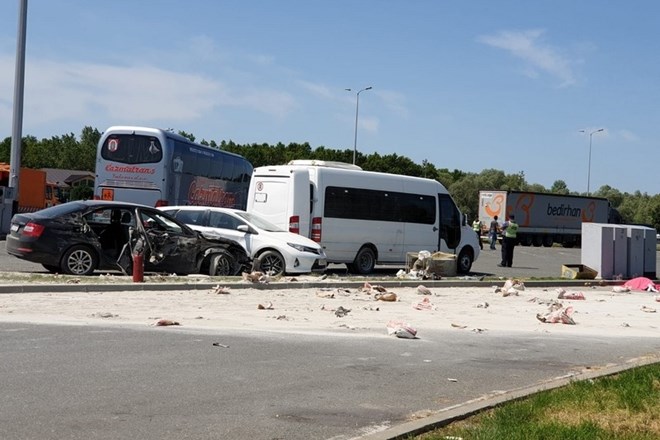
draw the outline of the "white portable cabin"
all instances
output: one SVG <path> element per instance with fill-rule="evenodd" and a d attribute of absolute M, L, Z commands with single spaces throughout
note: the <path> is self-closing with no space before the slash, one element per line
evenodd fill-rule
<path fill-rule="evenodd" d="M 408 253 L 423 250 L 457 253 L 459 271 L 467 272 L 478 256 L 479 248 L 476 236 L 456 207 L 444 186 L 434 180 L 408 176 L 365 171 L 358 166 L 337 162 L 309 160 L 297 160 L 285 165 L 259 167 L 254 170 L 249 189 L 247 210 L 257 213 L 284 229 L 301 234 L 321 243 L 330 263 L 346 263 L 353 272 L 370 273 L 376 264 L 404 264 Z"/>

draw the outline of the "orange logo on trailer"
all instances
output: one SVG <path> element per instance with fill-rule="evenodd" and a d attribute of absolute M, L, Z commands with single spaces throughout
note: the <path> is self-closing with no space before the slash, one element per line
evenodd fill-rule
<path fill-rule="evenodd" d="M 595 201 L 590 201 L 585 210 L 583 210 L 581 217 L 582 221 L 585 222 L 593 222 L 596 210 Z"/>
<path fill-rule="evenodd" d="M 502 210 L 504 198 L 503 194 L 498 194 L 493 198 L 492 205 L 487 202 L 484 208 L 489 217 L 493 217 L 496 215 L 501 218 L 502 214 Z"/>
<path fill-rule="evenodd" d="M 525 216 L 521 219 L 516 219 L 520 227 L 521 226 L 530 226 L 530 210 L 533 205 L 534 199 L 534 194 L 519 194 L 518 200 L 517 200 L 515 208 L 515 212 L 523 211 Z M 506 214 L 511 214 L 510 212 Z"/>

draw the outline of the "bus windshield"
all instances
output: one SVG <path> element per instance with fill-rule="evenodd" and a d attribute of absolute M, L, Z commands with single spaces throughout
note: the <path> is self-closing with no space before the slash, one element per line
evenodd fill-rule
<path fill-rule="evenodd" d="M 160 162 L 163 157 L 162 147 L 159 138 L 132 134 L 116 134 L 107 137 L 104 142 L 101 149 L 101 155 L 103 159 L 126 164 L 133 164 L 156 163 Z"/>

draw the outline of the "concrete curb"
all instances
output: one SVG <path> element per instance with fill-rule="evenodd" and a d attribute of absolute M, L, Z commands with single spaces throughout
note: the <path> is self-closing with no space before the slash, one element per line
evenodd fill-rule
<path fill-rule="evenodd" d="M 467 418 L 478 413 L 501 405 L 508 402 L 526 397 L 547 390 L 563 387 L 573 382 L 593 379 L 613 375 L 631 369 L 660 362 L 660 355 L 632 359 L 623 364 L 609 365 L 595 370 L 591 370 L 559 377 L 530 386 L 506 391 L 496 395 L 490 395 L 447 408 L 432 416 L 419 420 L 403 423 L 383 431 L 362 436 L 355 440 L 401 440 L 408 439 L 412 436 L 420 435 L 449 424 L 453 422 Z"/>
<path fill-rule="evenodd" d="M 138 283 L 100 283 L 96 284 L 68 283 L 0 284 L 0 294 L 17 293 L 64 292 L 133 291 L 207 290 L 219 285 L 226 286 L 236 289 L 247 289 L 247 288 L 268 290 L 283 289 L 358 288 L 364 286 L 364 281 L 312 281 L 258 283 L 249 283 L 239 280 L 226 282 L 205 280 L 198 282 L 170 283 L 164 282 L 152 283 L 148 282 Z M 470 280 L 403 280 L 389 281 L 371 280 L 372 284 L 377 284 L 387 288 L 414 288 L 421 284 L 429 288 L 474 287 L 488 287 L 503 284 L 505 280 Z M 530 280 L 524 281 L 525 287 L 586 287 L 585 280 Z M 591 284 L 604 286 L 615 285 L 624 283 L 617 281 L 592 281 Z"/>

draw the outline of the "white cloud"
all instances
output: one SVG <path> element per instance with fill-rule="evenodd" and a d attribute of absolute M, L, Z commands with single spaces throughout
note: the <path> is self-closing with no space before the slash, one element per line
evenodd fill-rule
<path fill-rule="evenodd" d="M 558 78 L 562 81 L 562 86 L 567 86 L 575 84 L 575 76 L 572 70 L 570 60 L 563 55 L 555 48 L 543 42 L 540 37 L 544 34 L 544 30 L 529 30 L 525 31 L 502 31 L 493 35 L 486 35 L 478 37 L 478 41 L 493 47 L 505 50 L 515 57 L 525 61 L 524 71 L 529 77 L 538 77 L 538 72 L 541 71 Z"/>
<path fill-rule="evenodd" d="M 294 100 L 289 94 L 276 90 L 255 88 L 247 89 L 242 87 L 234 90 L 222 81 L 194 73 L 182 73 L 148 65 L 121 66 L 105 64 L 32 59 L 27 62 L 26 69 L 24 111 L 26 120 L 31 126 L 48 122 L 69 120 L 88 121 L 92 115 L 97 119 L 120 121 L 167 121 L 171 122 L 197 120 L 222 107 L 243 108 L 280 117 L 291 111 L 295 104 Z M 0 125 L 10 126 L 9 116 L 13 98 L 14 57 L 0 56 L 0 117 Z"/>
<path fill-rule="evenodd" d="M 640 139 L 636 134 L 629 130 L 625 129 L 621 129 L 618 133 L 621 138 L 626 141 L 631 142 L 636 142 L 640 140 Z"/>

